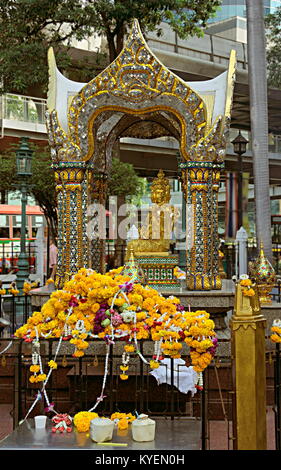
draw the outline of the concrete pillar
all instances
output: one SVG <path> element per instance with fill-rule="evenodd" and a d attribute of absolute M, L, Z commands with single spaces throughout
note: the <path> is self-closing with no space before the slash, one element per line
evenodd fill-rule
<path fill-rule="evenodd" d="M 44 266 L 45 246 L 44 231 L 44 227 L 43 225 L 38 228 L 36 236 L 35 244 L 36 250 L 36 275 L 37 279 L 40 279 L 40 285 L 44 285 Z"/>
<path fill-rule="evenodd" d="M 243 227 L 239 227 L 241 228 L 237 231 L 236 237 L 236 241 L 238 245 L 238 275 L 239 277 L 244 274 L 248 274 L 248 264 L 247 247 L 247 243 L 248 235 L 246 231 Z"/>
<path fill-rule="evenodd" d="M 236 293 L 234 314 L 231 320 L 232 340 L 233 378 L 234 394 L 235 398 L 233 422 L 234 436 L 234 450 L 266 450 L 267 443 L 266 430 L 266 377 L 265 354 L 265 337 L 266 319 L 261 313 L 258 292 L 254 286 L 255 294 L 253 297 L 244 296 L 243 289 L 239 281 L 236 288 Z"/>

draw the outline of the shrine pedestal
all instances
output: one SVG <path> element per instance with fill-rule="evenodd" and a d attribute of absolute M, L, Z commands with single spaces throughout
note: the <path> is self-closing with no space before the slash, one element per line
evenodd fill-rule
<path fill-rule="evenodd" d="M 147 285 L 160 291 L 170 291 L 174 289 L 180 289 L 181 285 L 180 280 L 175 277 L 174 270 L 179 264 L 179 256 L 170 254 L 167 255 L 159 253 L 160 254 L 154 253 L 156 254 L 135 254 L 134 256 L 139 266 L 144 273 Z"/>
<path fill-rule="evenodd" d="M 40 311 L 42 307 L 49 299 L 52 293 L 55 289 L 55 287 L 53 283 L 52 284 L 31 290 L 29 294 L 30 294 L 31 300 L 31 304 L 32 312 L 36 311 Z"/>

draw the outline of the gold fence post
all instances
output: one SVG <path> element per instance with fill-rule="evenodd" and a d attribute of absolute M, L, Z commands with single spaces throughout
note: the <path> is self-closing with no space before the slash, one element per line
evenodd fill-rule
<path fill-rule="evenodd" d="M 253 286 L 255 293 L 252 297 L 247 296 L 243 293 L 244 287 L 237 283 L 236 290 L 234 314 L 231 321 L 232 339 L 232 354 L 233 366 L 232 366 L 235 402 L 234 407 L 234 421 L 233 425 L 234 433 L 234 446 L 235 450 L 266 450 L 267 445 L 266 426 L 266 376 L 265 353 L 265 337 L 266 319 L 261 313 L 257 289 Z"/>

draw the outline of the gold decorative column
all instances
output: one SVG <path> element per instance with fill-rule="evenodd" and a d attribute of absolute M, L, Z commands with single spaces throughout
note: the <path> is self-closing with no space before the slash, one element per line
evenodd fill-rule
<path fill-rule="evenodd" d="M 236 287 L 235 307 L 234 314 L 231 321 L 232 337 L 233 377 L 233 382 L 235 393 L 234 420 L 234 446 L 235 450 L 265 450 L 267 445 L 266 434 L 266 379 L 265 356 L 265 336 L 266 320 L 261 313 L 257 289 L 258 288 L 254 287 L 255 295 L 251 297 L 247 296 L 243 293 L 244 288 L 239 282 Z"/>
<path fill-rule="evenodd" d="M 211 193 L 212 203 L 212 268 L 211 281 L 212 289 L 216 289 L 220 290 L 222 288 L 222 284 L 220 268 L 220 255 L 219 251 L 220 243 L 218 231 L 218 195 L 220 184 L 221 164 L 214 164 L 212 171 L 212 189 Z"/>
<path fill-rule="evenodd" d="M 187 277 L 187 289 L 192 290 L 211 290 L 210 276 L 211 272 L 211 247 L 212 243 L 211 236 L 211 223 L 212 219 L 211 210 L 210 184 L 211 166 L 208 162 L 187 162 L 183 165 L 187 168 L 183 172 L 183 187 L 188 207 L 189 216 L 187 216 L 187 223 L 192 227 L 187 227 L 187 231 L 191 229 L 192 233 L 187 234 Z"/>
<path fill-rule="evenodd" d="M 105 208 L 107 189 L 107 178 L 105 174 L 96 172 L 95 170 L 90 168 L 87 173 L 87 188 L 89 204 L 88 211 L 88 218 L 89 226 L 88 224 L 89 254 L 89 267 L 101 273 L 105 273 L 106 269 L 106 206 Z"/>
<path fill-rule="evenodd" d="M 81 268 L 87 266 L 87 251 L 86 228 L 85 212 L 87 205 L 87 197 L 86 197 L 84 176 L 85 172 L 84 164 L 80 162 L 61 162 L 57 164 L 53 164 L 55 175 L 58 209 L 58 261 L 56 277 L 56 287 L 61 288 L 65 281 L 69 280 L 72 274 Z"/>

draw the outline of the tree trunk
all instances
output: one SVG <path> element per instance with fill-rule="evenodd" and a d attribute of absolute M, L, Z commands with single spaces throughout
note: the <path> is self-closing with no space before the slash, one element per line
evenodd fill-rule
<path fill-rule="evenodd" d="M 248 74 L 250 97 L 251 130 L 252 138 L 253 165 L 254 177 L 255 209 L 256 234 L 258 246 L 263 242 L 266 256 L 272 261 L 271 215 L 269 184 L 268 138 L 268 116 L 267 93 L 266 58 L 264 21 L 264 9 L 263 0 L 246 0 L 247 14 Z"/>

